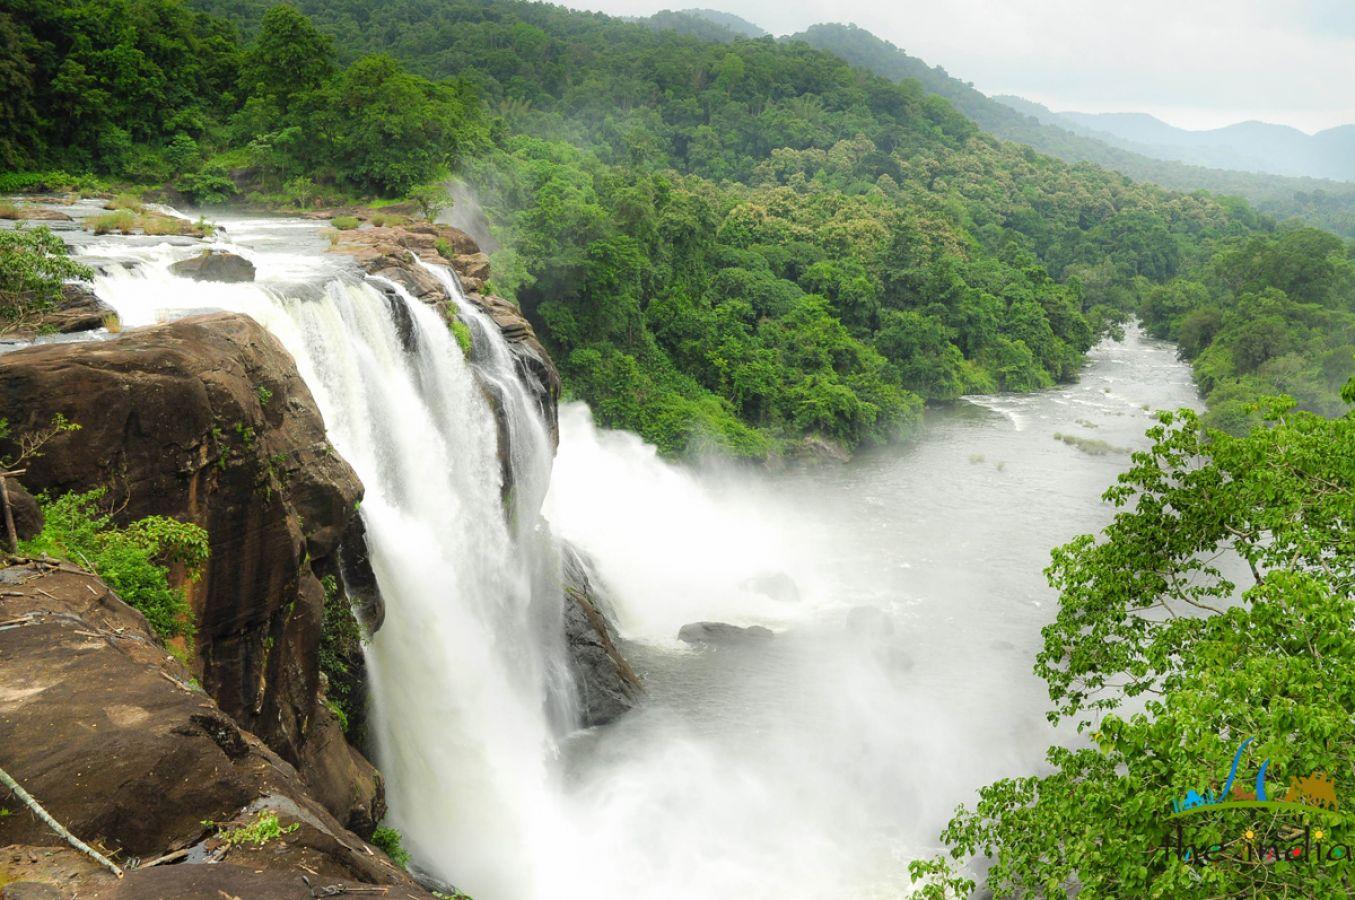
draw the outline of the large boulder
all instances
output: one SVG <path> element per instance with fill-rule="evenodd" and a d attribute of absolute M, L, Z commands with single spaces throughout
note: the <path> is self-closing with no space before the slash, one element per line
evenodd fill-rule
<path fill-rule="evenodd" d="M 565 600 L 565 631 L 584 724 L 590 726 L 606 724 L 633 707 L 643 691 L 641 681 L 619 649 L 605 592 L 587 556 L 568 543 L 562 543 L 562 569 Z"/>
<path fill-rule="evenodd" d="M 236 283 L 241 282 L 252 282 L 255 278 L 255 266 L 249 260 L 229 252 L 213 250 L 206 250 L 198 255 L 172 264 L 169 268 L 174 274 L 200 281 Z"/>
<path fill-rule="evenodd" d="M 70 832 L 115 858 L 128 874 L 120 881 L 65 845 L 62 839 L 11 797 L 5 799 L 9 814 L 0 818 L 0 878 L 9 896 L 104 897 L 312 897 L 311 888 L 344 886 L 362 892 L 421 898 L 431 897 L 379 851 L 345 829 L 312 794 L 294 768 L 226 714 L 192 682 L 190 674 L 153 637 L 142 614 L 123 603 L 102 581 L 69 565 L 23 562 L 0 569 L 0 617 L 8 626 L 0 631 L 0 757 L 6 770 Z M 225 846 L 218 829 L 252 823 L 260 813 L 276 815 L 285 832 L 262 848 Z M 145 868 L 137 865 L 167 856 L 182 862 Z M 15 884 L 47 884 L 46 894 L 34 885 L 21 892 Z"/>
<path fill-rule="evenodd" d="M 39 335 L 58 334 L 71 334 L 99 329 L 116 320 L 114 311 L 100 300 L 87 284 L 71 282 L 62 285 L 60 297 L 48 309 L 21 320 L 0 320 L 0 339 L 8 341 L 30 341 Z"/>
<path fill-rule="evenodd" d="M 15 455 L 18 440 L 62 416 L 81 427 L 55 435 L 28 464 L 24 482 L 31 491 L 83 491 L 103 486 L 120 522 L 158 513 L 202 525 L 209 535 L 210 555 L 203 578 L 187 585 L 197 624 L 195 667 L 207 692 L 230 715 L 308 776 L 314 773 L 319 796 L 339 818 L 361 828 L 380 816 L 382 786 L 374 769 L 345 743 L 328 741 L 318 661 L 326 594 L 321 580 L 341 573 L 341 540 L 361 541 L 357 506 L 363 490 L 353 470 L 332 450 L 313 398 L 283 346 L 249 317 L 217 313 L 124 333 L 112 341 L 39 345 L 0 356 L 0 416 L 9 421 L 10 436 L 0 443 L 0 454 Z M 336 788 L 332 772 L 357 770 L 358 787 Z"/>

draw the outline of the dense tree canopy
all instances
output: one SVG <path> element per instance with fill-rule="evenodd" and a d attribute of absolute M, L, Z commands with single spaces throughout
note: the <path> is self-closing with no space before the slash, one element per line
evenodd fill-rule
<path fill-rule="evenodd" d="M 0 76 L 7 127 L 0 139 L 0 160 L 10 169 L 60 168 L 110 175 L 140 183 L 171 182 L 195 201 L 227 199 L 241 181 L 248 187 L 276 190 L 289 178 L 318 179 L 361 192 L 398 194 L 437 175 L 483 135 L 478 104 L 464 87 L 436 84 L 409 74 L 382 57 L 356 61 L 349 70 L 339 71 L 332 41 L 291 5 L 269 8 L 250 44 L 241 45 L 230 22 L 191 9 L 180 0 L 17 0 L 0 13 Z M 251 177 L 228 179 L 228 168 Z"/>
<path fill-rule="evenodd" d="M 1083 354 L 1099 335 L 1136 313 L 1194 360 L 1219 424 L 1241 430 L 1255 420 L 1258 395 L 1288 390 L 1308 409 L 1332 412 L 1335 389 L 1352 369 L 1350 247 L 1313 229 L 1282 231 L 1237 200 L 1163 191 L 1086 164 L 1072 166 L 988 136 L 941 98 L 908 78 L 897 84 L 802 43 L 685 32 L 514 0 L 301 0 L 295 5 L 197 0 L 192 11 L 177 0 L 23 0 L 0 20 L 0 78 L 17 88 L 3 98 L 19 126 L 0 140 L 0 153 L 25 165 L 88 168 L 145 183 L 169 182 L 197 202 L 249 197 L 303 203 L 352 195 L 401 196 L 453 167 L 488 210 L 499 244 L 491 287 L 517 300 L 534 320 L 563 368 L 568 389 L 591 402 L 604 424 L 633 428 L 671 453 L 708 441 L 737 453 L 761 456 L 810 431 L 849 446 L 896 437 L 916 421 L 920 404 L 976 391 L 1029 390 L 1076 378 Z"/>

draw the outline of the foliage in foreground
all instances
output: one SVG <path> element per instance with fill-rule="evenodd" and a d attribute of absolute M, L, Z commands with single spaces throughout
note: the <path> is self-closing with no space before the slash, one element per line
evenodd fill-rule
<path fill-rule="evenodd" d="M 1355 631 L 1355 412 L 1333 420 L 1273 405 L 1267 425 L 1242 438 L 1203 428 L 1194 413 L 1163 414 L 1152 449 L 1135 454 L 1133 466 L 1105 497 L 1124 509 L 1098 539 L 1087 534 L 1056 550 L 1048 575 L 1061 594 L 1058 619 L 1046 628 L 1037 667 L 1056 706 L 1050 718 L 1075 717 L 1091 746 L 1050 748 L 1047 775 L 1003 779 L 982 789 L 976 807 L 959 809 L 941 836 L 950 855 L 912 863 L 910 870 L 930 898 L 974 889 L 962 863 L 978 853 L 993 859 L 986 886 L 998 896 L 1199 896 L 1347 896 L 1355 879 L 1349 859 L 1318 859 L 1312 843 L 1355 845 L 1350 818 L 1287 815 L 1260 808 L 1209 809 L 1182 822 L 1184 845 L 1217 849 L 1209 863 L 1180 859 L 1171 803 L 1191 790 L 1220 790 L 1237 747 L 1250 738 L 1242 769 L 1253 774 L 1265 759 L 1274 795 L 1292 778 L 1323 771 L 1333 777 L 1342 802 L 1355 802 Z M 1285 859 L 1308 825 L 1306 857 Z M 1233 584 L 1225 560 L 1231 557 L 1250 585 Z M 1270 847 L 1279 847 L 1278 860 L 1263 861 Z M 1347 402 L 1355 402 L 1354 381 L 1345 390 Z M 1142 711 L 1122 710 L 1129 697 Z"/>
<path fill-rule="evenodd" d="M 106 490 L 101 488 L 82 493 L 73 492 L 43 503 L 45 527 L 37 537 L 20 545 L 20 551 L 31 556 L 44 555 L 67 559 L 99 576 L 122 600 L 143 613 L 155 633 L 163 639 L 192 636 L 194 630 L 192 612 L 183 590 L 170 584 L 170 566 L 182 565 L 189 580 L 196 578 L 208 556 L 208 535 L 200 526 L 161 516 L 146 517 L 119 528 L 110 516 L 100 509 Z"/>
<path fill-rule="evenodd" d="M 68 280 L 89 280 L 94 273 L 86 266 L 72 260 L 64 242 L 44 225 L 32 228 L 21 227 L 10 230 L 0 230 L 0 318 L 19 319 L 51 307 L 61 294 L 61 285 Z"/>

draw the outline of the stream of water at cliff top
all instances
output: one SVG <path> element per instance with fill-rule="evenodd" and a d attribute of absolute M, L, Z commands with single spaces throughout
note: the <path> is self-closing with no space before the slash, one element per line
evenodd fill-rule
<path fill-rule="evenodd" d="M 381 763 L 388 778 L 394 819 L 421 867 L 483 900 L 525 897 L 600 898 L 896 897 L 907 891 L 906 861 L 935 852 L 936 834 L 952 810 L 989 779 L 1036 770 L 1052 734 L 1031 660 L 1056 599 L 1041 577 L 1050 547 L 1105 523 L 1112 512 L 1098 497 L 1144 440 L 1151 410 L 1195 404 L 1188 372 L 1168 346 L 1131 335 L 1095 349 L 1079 383 L 1034 395 L 973 398 L 931 413 L 918 440 L 861 455 L 853 464 L 772 475 L 708 465 L 675 468 L 633 435 L 597 429 L 580 403 L 561 409 L 561 441 L 544 507 L 553 531 L 589 552 L 610 589 L 627 653 L 648 686 L 645 703 L 610 726 L 561 735 L 549 710 L 558 650 L 545 636 L 559 611 L 537 597 L 540 559 L 501 515 L 493 420 L 461 356 L 433 311 L 410 302 L 419 349 L 403 349 L 385 296 L 340 271 L 309 222 L 225 219 L 231 244 L 259 266 L 257 285 L 202 285 L 170 276 L 164 266 L 197 250 L 144 240 L 100 239 L 79 249 L 96 259 L 134 259 L 136 267 L 112 266 L 96 287 L 130 326 L 209 307 L 254 315 L 289 347 L 318 400 L 333 441 L 368 487 L 363 509 L 388 615 L 371 654 Z M 772 640 L 694 649 L 674 639 L 680 625 L 699 620 L 768 625 Z M 785 575 L 799 598 L 763 596 L 748 579 Z M 1101 441 L 1108 452 L 1094 456 L 1055 438 L 1056 433 Z"/>

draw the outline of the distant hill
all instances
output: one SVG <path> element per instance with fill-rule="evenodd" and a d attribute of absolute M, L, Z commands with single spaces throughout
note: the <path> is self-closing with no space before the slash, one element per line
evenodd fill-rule
<path fill-rule="evenodd" d="M 1030 101 L 1014 97 L 991 98 L 937 66 L 931 66 L 890 43 L 855 25 L 821 24 L 783 39 L 803 42 L 891 80 L 916 79 L 927 90 L 946 99 L 985 131 L 1071 162 L 1087 161 L 1121 172 L 1127 176 L 1178 190 L 1206 190 L 1245 197 L 1264 212 L 1281 219 L 1297 217 L 1348 236 L 1355 236 L 1355 184 L 1334 180 L 1211 167 L 1172 158 L 1155 158 L 1152 147 L 1087 126 Z M 1355 126 L 1334 129 L 1334 142 L 1355 141 Z M 1345 163 L 1355 166 L 1355 146 L 1344 150 Z"/>
<path fill-rule="evenodd" d="M 1150 115 L 1139 113 L 1117 113 L 1103 114 L 1063 112 L 1054 115 L 1109 143 L 1152 156 L 1216 168 L 1227 168 L 1283 175 L 1355 180 L 1355 125 L 1340 126 L 1310 135 L 1289 126 L 1250 121 L 1210 130 L 1189 130 L 1175 127 Z"/>
<path fill-rule="evenodd" d="M 742 38 L 760 38 L 770 34 L 763 29 L 734 14 L 710 9 L 694 8 L 674 11 L 664 10 L 649 17 L 635 20 L 654 27 L 669 29 L 706 40 L 729 41 Z"/>

